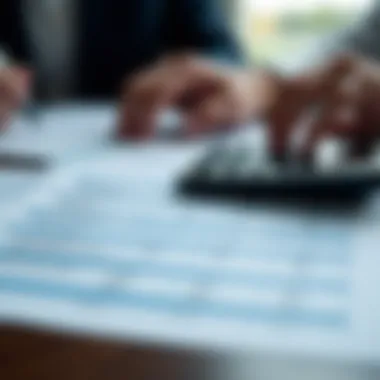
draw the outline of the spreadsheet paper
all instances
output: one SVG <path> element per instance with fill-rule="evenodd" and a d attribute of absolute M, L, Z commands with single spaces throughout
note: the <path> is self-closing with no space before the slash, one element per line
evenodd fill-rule
<path fill-rule="evenodd" d="M 175 194 L 177 176 L 200 153 L 197 144 L 154 143 L 117 147 L 102 143 L 103 128 L 110 115 L 91 119 L 86 124 L 86 114 L 71 114 L 71 139 L 82 125 L 91 125 L 97 132 L 80 149 L 89 154 L 67 161 L 79 149 L 63 150 L 55 169 L 39 177 L 5 172 L 0 174 L 0 193 L 5 212 L 0 219 L 0 320 L 45 325 L 57 328 L 174 344 L 261 350 L 266 349 L 290 353 L 376 362 L 380 359 L 380 301 L 376 291 L 378 287 L 380 204 L 376 198 L 359 213 L 340 214 L 279 209 L 258 204 L 241 205 L 181 199 Z M 50 135 L 53 144 L 67 128 L 63 126 Z M 53 146 L 45 139 L 39 149 Z M 84 138 L 82 129 L 76 138 Z"/>

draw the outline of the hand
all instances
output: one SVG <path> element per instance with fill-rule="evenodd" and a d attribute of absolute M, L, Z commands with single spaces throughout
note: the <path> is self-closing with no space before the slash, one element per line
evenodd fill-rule
<path fill-rule="evenodd" d="M 351 152 L 354 156 L 363 155 L 369 151 L 374 140 L 380 138 L 380 65 L 359 57 L 349 56 L 343 56 L 335 59 L 325 66 L 303 75 L 287 80 L 283 80 L 279 87 L 277 100 L 267 116 L 272 136 L 271 141 L 273 151 L 280 155 L 284 154 L 289 145 L 291 135 L 301 120 L 306 131 L 305 138 L 300 149 L 299 154 L 306 157 L 312 154 L 318 142 L 325 138 L 337 136 L 350 140 L 351 146 Z M 305 117 L 309 111 L 313 117 Z"/>
<path fill-rule="evenodd" d="M 14 111 L 18 109 L 26 99 L 28 95 L 30 82 L 30 73 L 26 69 L 15 67 L 8 68 L 0 68 L 0 129 L 5 127 Z"/>
<path fill-rule="evenodd" d="M 152 67 L 138 74 L 133 78 L 125 83 L 121 105 L 120 119 L 116 135 L 121 139 L 144 139 L 152 136 L 157 116 L 162 110 L 172 107 L 180 107 L 184 113 L 185 121 L 185 134 L 192 136 L 206 132 L 210 132 L 218 128 L 232 126 L 247 121 L 267 109 L 274 98 L 270 76 L 263 73 L 240 70 L 225 67 L 200 58 L 189 56 L 178 56 L 163 59 Z"/>

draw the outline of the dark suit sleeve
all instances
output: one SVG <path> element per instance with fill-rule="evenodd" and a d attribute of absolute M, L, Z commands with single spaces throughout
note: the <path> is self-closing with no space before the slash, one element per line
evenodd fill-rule
<path fill-rule="evenodd" d="M 0 1 L 0 49 L 3 48 L 5 48 L 6 40 L 6 30 L 5 25 L 6 27 L 5 20 L 6 12 L 5 3 Z"/>
<path fill-rule="evenodd" d="M 16 0 L 0 0 L 0 49 L 5 49 L 12 57 L 21 62 L 30 62 L 30 52 L 26 42 L 26 34 L 24 29 L 21 6 L 21 2 Z"/>
<path fill-rule="evenodd" d="M 229 62 L 240 62 L 242 57 L 240 49 L 229 27 L 226 14 L 223 10 L 223 0 L 169 0 L 167 24 L 167 37 L 168 49 L 172 51 L 194 51 L 221 60 Z"/>

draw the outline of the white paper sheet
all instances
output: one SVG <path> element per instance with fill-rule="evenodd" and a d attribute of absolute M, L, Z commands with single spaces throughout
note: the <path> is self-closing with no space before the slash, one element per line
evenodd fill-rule
<path fill-rule="evenodd" d="M 192 144 L 175 145 L 168 143 L 138 146 L 130 144 L 120 149 L 100 142 L 106 125 L 112 118 L 112 112 L 106 109 L 98 114 L 84 110 L 68 114 L 54 113 L 46 117 L 47 126 L 55 125 L 41 140 L 41 147 L 54 148 L 55 134 L 70 130 L 88 142 L 88 155 L 62 165 L 42 179 L 2 223 L 0 258 L 0 319 L 42 324 L 62 329 L 71 329 L 165 343 L 243 349 L 349 360 L 355 362 L 378 362 L 380 355 L 380 302 L 377 292 L 379 285 L 379 223 L 376 202 L 359 214 L 338 214 L 267 208 L 261 205 L 243 207 L 186 201 L 173 195 L 177 176 L 203 147 Z M 78 141 L 67 135 L 67 146 L 82 149 Z M 14 139 L 17 146 L 22 137 Z"/>

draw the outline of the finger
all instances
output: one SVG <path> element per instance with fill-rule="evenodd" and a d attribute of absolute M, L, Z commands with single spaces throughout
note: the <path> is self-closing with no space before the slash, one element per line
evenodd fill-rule
<path fill-rule="evenodd" d="M 311 160 L 316 148 L 321 141 L 327 138 L 334 137 L 344 138 L 351 137 L 357 127 L 359 116 L 357 108 L 350 104 L 351 105 L 344 105 L 338 106 L 332 105 L 324 109 L 320 116 L 314 122 L 310 129 L 310 133 L 300 151 L 300 157 L 305 160 Z"/>
<path fill-rule="evenodd" d="M 303 90 L 293 83 L 289 83 L 285 84 L 278 98 L 278 101 L 269 114 L 267 120 L 269 125 L 270 141 L 270 149 L 274 156 L 280 158 L 285 156 L 288 148 L 290 139 L 292 132 L 295 127 L 297 122 L 302 116 L 304 109 L 307 107 L 311 100 Z"/>
<path fill-rule="evenodd" d="M 377 106 L 373 107 L 375 104 L 374 99 L 378 99 L 378 94 L 376 94 L 376 86 L 368 80 L 368 78 L 363 77 L 361 95 L 359 99 L 360 118 L 355 128 L 349 136 L 349 153 L 351 158 L 358 159 L 368 156 L 371 153 L 374 143 L 379 136 L 378 123 L 379 119 L 377 116 L 378 111 Z"/>
<path fill-rule="evenodd" d="M 361 135 L 368 137 L 366 138 L 378 139 L 380 134 L 380 84 L 378 79 L 380 76 L 379 72 L 371 74 L 363 71 L 362 88 L 360 100 L 361 114 L 361 119 L 360 128 L 357 132 L 359 139 Z"/>
<path fill-rule="evenodd" d="M 15 85 L 14 81 L 13 74 L 6 72 L 1 76 L 0 91 L 0 128 L 3 128 L 6 122 L 8 121 L 13 110 L 16 109 L 20 102 L 19 98 L 17 94 L 17 87 L 13 86 Z"/>
<path fill-rule="evenodd" d="M 127 84 L 125 91 L 122 97 L 122 109 L 121 113 L 122 117 L 121 132 L 118 137 L 123 136 L 134 139 L 147 137 L 151 132 L 153 128 L 150 124 L 150 115 L 154 111 L 150 109 L 152 106 L 152 99 L 156 96 L 157 88 L 158 88 L 156 74 L 155 72 L 139 74 L 132 82 Z M 157 75 L 161 75 L 158 72 Z"/>
<path fill-rule="evenodd" d="M 203 102 L 194 109 L 189 111 L 187 116 L 187 120 L 185 128 L 185 134 L 189 137 L 194 137 L 217 129 L 228 124 L 232 121 L 232 116 L 231 111 L 227 105 L 224 95 L 219 94 L 203 101 Z"/>
<path fill-rule="evenodd" d="M 316 71 L 300 76 L 294 80 L 289 81 L 283 85 L 284 89 L 280 95 L 277 107 L 274 107 L 271 117 L 269 118 L 271 137 L 271 143 L 272 151 L 277 156 L 283 157 L 286 153 L 289 147 L 290 140 L 295 129 L 302 128 L 305 123 L 310 125 L 314 121 L 310 121 L 310 111 L 313 111 L 315 103 L 324 103 L 329 102 L 335 88 L 344 76 L 352 70 L 353 62 L 351 58 L 343 57 L 333 61 L 326 66 L 321 68 Z M 311 139 L 316 138 L 317 140 L 322 133 L 322 125 L 314 120 L 315 128 L 315 136 L 311 135 Z M 326 117 L 330 118 L 331 111 L 327 111 Z M 312 147 L 312 140 L 308 144 Z"/>
<path fill-rule="evenodd" d="M 326 64 L 324 64 L 311 71 L 305 73 L 299 77 L 299 81 L 308 82 L 310 86 L 314 87 L 319 96 L 323 96 L 327 93 L 331 92 L 343 78 L 353 72 L 356 72 L 358 67 L 358 59 L 351 54 L 342 54 L 337 57 Z"/>
<path fill-rule="evenodd" d="M 190 107 L 194 108 L 202 99 L 212 92 L 224 81 L 225 75 L 224 69 L 220 69 L 213 66 L 206 61 L 193 59 L 186 57 L 178 60 L 164 61 L 164 63 L 149 75 L 143 75 L 139 83 L 127 91 L 123 121 L 124 130 L 131 130 L 138 135 L 146 136 L 151 134 L 153 130 L 157 114 L 163 109 L 173 106 L 181 105 L 186 108 Z"/>
<path fill-rule="evenodd" d="M 0 76 L 0 94 L 3 100 L 5 99 L 9 102 L 13 104 L 18 105 L 23 102 L 26 98 L 29 91 L 31 74 L 30 70 L 25 69 L 20 67 L 15 67 L 13 68 L 5 68 L 2 72 Z"/>
<path fill-rule="evenodd" d="M 176 80 L 165 73 L 156 71 L 149 74 L 133 84 L 131 88 L 128 88 L 124 96 L 121 114 L 122 118 L 120 127 L 121 131 L 120 135 L 127 137 L 138 138 L 145 138 L 151 136 L 154 132 L 154 128 L 157 115 L 162 109 L 168 107 L 174 102 L 181 92 L 185 83 L 183 80 Z"/>
<path fill-rule="evenodd" d="M 358 119 L 358 109 L 352 104 L 340 104 L 332 103 L 322 109 L 319 115 L 312 121 L 306 138 L 301 147 L 299 154 L 303 159 L 310 159 L 315 151 L 316 147 L 321 140 L 327 137 L 334 136 L 344 137 L 351 136 L 357 125 Z"/>
<path fill-rule="evenodd" d="M 0 73 L 0 128 L 3 129 L 8 124 L 13 112 L 22 105 L 22 104 L 27 98 L 29 93 L 32 74 L 31 70 L 23 67 L 13 67 L 9 68 L 4 68 Z"/>
<path fill-rule="evenodd" d="M 238 82 L 228 80 L 220 84 L 218 88 L 213 92 L 206 95 L 198 106 L 189 113 L 189 121 L 188 130 L 190 134 L 198 134 L 205 131 L 225 130 L 237 127 L 239 125 L 248 122 L 252 116 L 252 107 L 250 94 L 241 90 Z"/>
<path fill-rule="evenodd" d="M 360 97 L 362 93 L 362 79 L 354 72 L 342 78 L 335 88 L 331 88 L 320 101 L 320 113 L 311 122 L 306 140 L 301 150 L 301 156 L 310 157 L 321 138 L 330 135 L 348 136 L 359 122 L 360 106 Z"/>
<path fill-rule="evenodd" d="M 156 115 L 154 111 L 147 111 L 144 117 L 139 118 L 135 116 L 135 111 L 130 107 L 126 105 L 121 105 L 119 113 L 119 120 L 117 126 L 116 134 L 116 138 L 121 141 L 128 140 L 144 140 L 149 139 L 152 135 L 153 137 L 155 120 Z"/>

